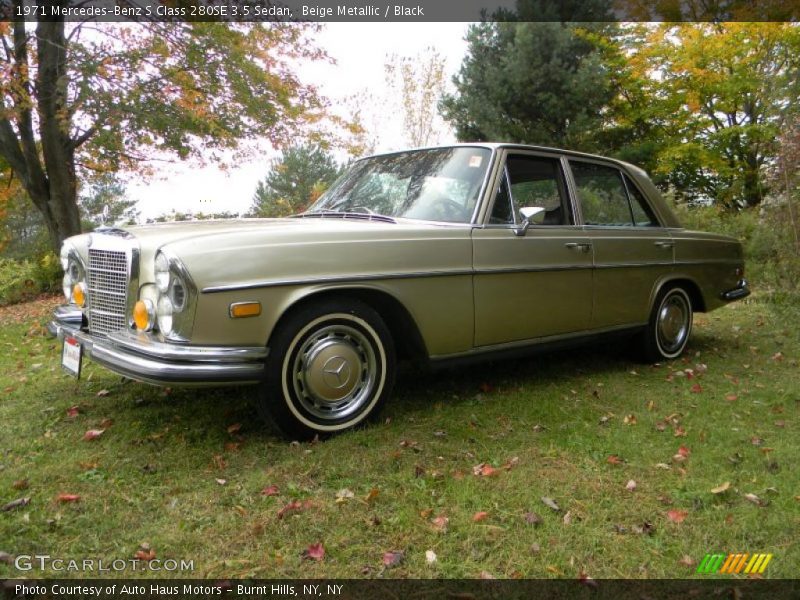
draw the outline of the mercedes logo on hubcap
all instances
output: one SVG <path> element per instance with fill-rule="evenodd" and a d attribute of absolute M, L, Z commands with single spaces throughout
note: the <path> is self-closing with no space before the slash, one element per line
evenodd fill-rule
<path fill-rule="evenodd" d="M 350 367 L 346 360 L 339 356 L 335 356 L 328 359 L 323 366 L 323 378 L 326 384 L 335 389 L 343 388 L 348 382 L 350 378 Z"/>

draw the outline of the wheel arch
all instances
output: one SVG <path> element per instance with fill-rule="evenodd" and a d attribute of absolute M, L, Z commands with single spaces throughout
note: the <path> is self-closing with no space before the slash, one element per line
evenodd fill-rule
<path fill-rule="evenodd" d="M 684 289 L 687 293 L 691 302 L 691 307 L 693 312 L 706 312 L 706 304 L 699 286 L 693 278 L 683 275 L 677 275 L 664 278 L 657 283 L 653 290 L 650 300 L 650 311 L 664 288 L 680 287 Z"/>
<path fill-rule="evenodd" d="M 311 290 L 299 297 L 293 298 L 284 309 L 270 332 L 267 342 L 268 346 L 276 333 L 293 313 L 315 303 L 334 298 L 351 298 L 361 301 L 376 311 L 383 320 L 392 338 L 398 358 L 414 360 L 427 360 L 428 354 L 426 346 L 416 322 L 402 302 L 386 290 L 365 286 L 345 286 L 341 287 Z"/>

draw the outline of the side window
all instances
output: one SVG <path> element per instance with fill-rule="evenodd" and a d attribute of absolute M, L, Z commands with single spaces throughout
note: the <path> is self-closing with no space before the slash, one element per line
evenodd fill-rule
<path fill-rule="evenodd" d="M 583 213 L 584 222 L 588 225 L 623 226 L 631 226 L 633 221 L 622 175 L 618 169 L 603 165 L 574 161 L 570 161 L 571 167 Z"/>
<path fill-rule="evenodd" d="M 507 171 L 504 169 L 501 183 L 498 189 L 491 215 L 489 221 L 490 224 L 515 224 L 513 209 L 507 183 Z"/>
<path fill-rule="evenodd" d="M 635 226 L 644 227 L 657 227 L 660 225 L 651 210 L 648 203 L 639 190 L 633 183 L 627 175 L 623 175 L 628 192 Z"/>
<path fill-rule="evenodd" d="M 522 207 L 545 207 L 544 219 L 541 225 L 568 225 L 573 223 L 572 217 L 567 198 L 565 182 L 559 159 L 524 155 L 510 155 L 506 162 L 506 170 L 510 187 L 510 207 L 514 212 L 508 215 L 503 212 L 508 205 L 506 200 L 501 200 L 501 194 L 496 198 L 494 208 L 490 219 L 490 223 L 514 223 L 513 215 Z M 506 185 L 504 180 L 501 190 Z"/>

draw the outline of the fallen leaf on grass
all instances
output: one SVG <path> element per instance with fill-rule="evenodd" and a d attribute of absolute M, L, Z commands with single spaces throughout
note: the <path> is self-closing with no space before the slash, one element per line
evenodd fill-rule
<path fill-rule="evenodd" d="M 404 556 L 403 552 L 399 551 L 391 551 L 383 554 L 382 561 L 384 566 L 388 568 L 394 567 L 400 564 L 403 560 Z"/>
<path fill-rule="evenodd" d="M 484 570 L 480 572 L 479 577 L 480 579 L 487 580 L 491 580 L 496 578 L 493 575 L 487 571 Z"/>
<path fill-rule="evenodd" d="M 92 429 L 86 431 L 83 437 L 84 441 L 91 441 L 96 439 L 103 435 L 105 431 L 104 429 Z"/>
<path fill-rule="evenodd" d="M 325 551 L 322 543 L 321 542 L 309 545 L 307 549 L 303 551 L 302 556 L 303 559 L 321 561 L 325 555 Z"/>
<path fill-rule="evenodd" d="M 534 512 L 527 512 L 524 516 L 526 523 L 536 526 L 540 525 L 543 521 L 541 516 Z"/>
<path fill-rule="evenodd" d="M 571 511 L 567 511 L 564 515 L 563 519 L 563 523 L 566 525 L 570 525 L 572 522 L 572 515 Z"/>
<path fill-rule="evenodd" d="M 146 561 L 148 562 L 153 560 L 156 558 L 156 554 L 153 549 L 147 548 L 149 549 L 140 549 L 134 554 L 134 558 L 140 560 Z"/>
<path fill-rule="evenodd" d="M 427 550 L 425 553 L 426 561 L 428 564 L 432 564 L 436 562 L 437 560 L 437 556 L 435 552 L 431 550 Z"/>
<path fill-rule="evenodd" d="M 767 502 L 762 499 L 756 495 L 751 493 L 743 495 L 745 499 L 754 504 L 761 507 L 766 506 Z"/>
<path fill-rule="evenodd" d="M 690 392 L 693 393 L 697 394 L 698 393 L 702 393 L 703 389 L 701 385 L 699 383 L 695 383 L 690 389 Z"/>
<path fill-rule="evenodd" d="M 696 562 L 691 556 L 687 555 L 683 555 L 683 556 L 678 562 L 682 565 L 688 567 L 694 567 L 696 564 Z"/>
<path fill-rule="evenodd" d="M 376 498 L 377 498 L 381 491 L 377 488 L 371 488 L 367 495 L 366 495 L 364 499 L 367 503 L 371 502 Z"/>
<path fill-rule="evenodd" d="M 553 510 L 557 512 L 559 512 L 561 509 L 557 503 L 552 499 L 548 497 L 541 497 L 541 501 L 547 506 Z"/>
<path fill-rule="evenodd" d="M 629 414 L 624 417 L 623 422 L 624 424 L 631 425 L 636 425 L 637 423 L 637 419 L 635 415 L 633 414 Z"/>
<path fill-rule="evenodd" d="M 784 356 L 781 352 L 778 352 L 771 356 L 772 360 L 773 360 L 778 362 L 783 360 Z"/>
<path fill-rule="evenodd" d="M 79 414 L 79 407 L 76 405 L 67 409 L 66 413 L 69 418 L 74 418 L 78 416 Z"/>
<path fill-rule="evenodd" d="M 500 474 L 500 470 L 497 469 L 485 463 L 481 463 L 473 467 L 473 474 L 476 476 L 488 477 L 495 476 Z"/>
<path fill-rule="evenodd" d="M 608 456 L 607 461 L 609 464 L 616 465 L 624 464 L 625 460 L 621 458 L 617 455 L 616 454 Z"/>
<path fill-rule="evenodd" d="M 671 522 L 678 523 L 682 523 L 688 515 L 688 511 L 682 510 L 675 509 L 667 511 L 667 517 Z"/>
<path fill-rule="evenodd" d="M 220 478 L 216 478 L 215 480 L 217 484 L 221 485 L 222 486 L 226 485 L 227 481 L 226 479 Z"/>
<path fill-rule="evenodd" d="M 277 514 L 278 519 L 283 519 L 285 516 L 299 513 L 312 507 L 314 503 L 310 500 L 306 500 L 302 502 L 298 500 L 293 500 L 280 509 Z"/>
<path fill-rule="evenodd" d="M 107 429 L 113 425 L 113 419 L 106 417 L 101 420 L 100 424 L 100 428 L 104 429 L 103 430 Z"/>
<path fill-rule="evenodd" d="M 1 507 L 0 512 L 5 512 L 21 507 L 25 506 L 30 503 L 31 497 L 22 497 L 9 502 Z"/>
<path fill-rule="evenodd" d="M 726 481 L 718 486 L 711 489 L 710 492 L 713 494 L 721 494 L 728 490 L 730 487 L 730 482 Z"/>
<path fill-rule="evenodd" d="M 674 432 L 674 437 L 686 437 L 687 435 L 686 431 L 685 430 L 682 426 L 679 425 L 675 427 Z"/>
<path fill-rule="evenodd" d="M 29 487 L 29 483 L 28 479 L 24 479 L 20 480 L 13 481 L 12 488 L 19 491 L 20 490 L 24 490 L 28 488 Z"/>
<path fill-rule="evenodd" d="M 434 509 L 424 509 L 419 512 L 420 516 L 424 519 L 426 519 L 432 514 L 433 510 Z"/>
<path fill-rule="evenodd" d="M 637 486 L 637 484 L 634 480 L 630 479 L 627 483 L 625 487 L 627 491 L 632 491 L 636 490 Z"/>
<path fill-rule="evenodd" d="M 432 519 L 431 522 L 432 525 L 435 530 L 441 532 L 445 532 L 449 523 L 449 518 L 445 516 L 439 516 Z"/>
<path fill-rule="evenodd" d="M 109 396 L 110 393 L 108 389 L 102 389 L 96 393 L 96 396 L 99 397 L 104 397 Z"/>
<path fill-rule="evenodd" d="M 345 502 L 350 499 L 354 498 L 354 492 L 347 488 L 343 488 L 336 492 L 336 503 L 341 503 Z"/>
<path fill-rule="evenodd" d="M 730 393 L 725 396 L 725 400 L 730 402 L 735 401 L 739 398 L 738 397 L 737 394 L 731 393 Z"/>
<path fill-rule="evenodd" d="M 239 432 L 243 424 L 239 423 L 235 423 L 227 427 L 227 433 L 232 434 Z"/>
<path fill-rule="evenodd" d="M 690 449 L 682 444 L 676 453 L 673 457 L 673 462 L 683 462 L 688 459 L 691 453 Z"/>
<path fill-rule="evenodd" d="M 474 514 L 472 518 L 473 522 L 479 522 L 485 520 L 489 516 L 488 512 L 484 511 L 479 511 Z"/>

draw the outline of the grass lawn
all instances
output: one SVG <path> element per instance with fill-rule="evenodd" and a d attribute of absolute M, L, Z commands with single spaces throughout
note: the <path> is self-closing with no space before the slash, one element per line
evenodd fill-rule
<path fill-rule="evenodd" d="M 30 503 L 0 513 L 0 556 L 44 554 L 67 559 L 132 559 L 136 554 L 195 561 L 190 577 L 569 577 L 691 577 L 706 552 L 773 552 L 765 577 L 797 577 L 800 560 L 800 478 L 796 467 L 800 452 L 800 336 L 796 310 L 754 300 L 698 317 L 685 360 L 649 367 L 632 362 L 621 345 L 589 348 L 432 374 L 405 370 L 379 424 L 320 443 L 290 443 L 258 421 L 247 390 L 166 390 L 125 381 L 87 361 L 79 383 L 60 370 L 60 346 L 42 333 L 53 299 L 0 309 L 0 504 L 27 497 Z M 53 576 L 55 572 L 19 571 L 0 559 L 0 577 Z M 99 438 L 85 441 L 86 431 L 103 429 Z"/>

